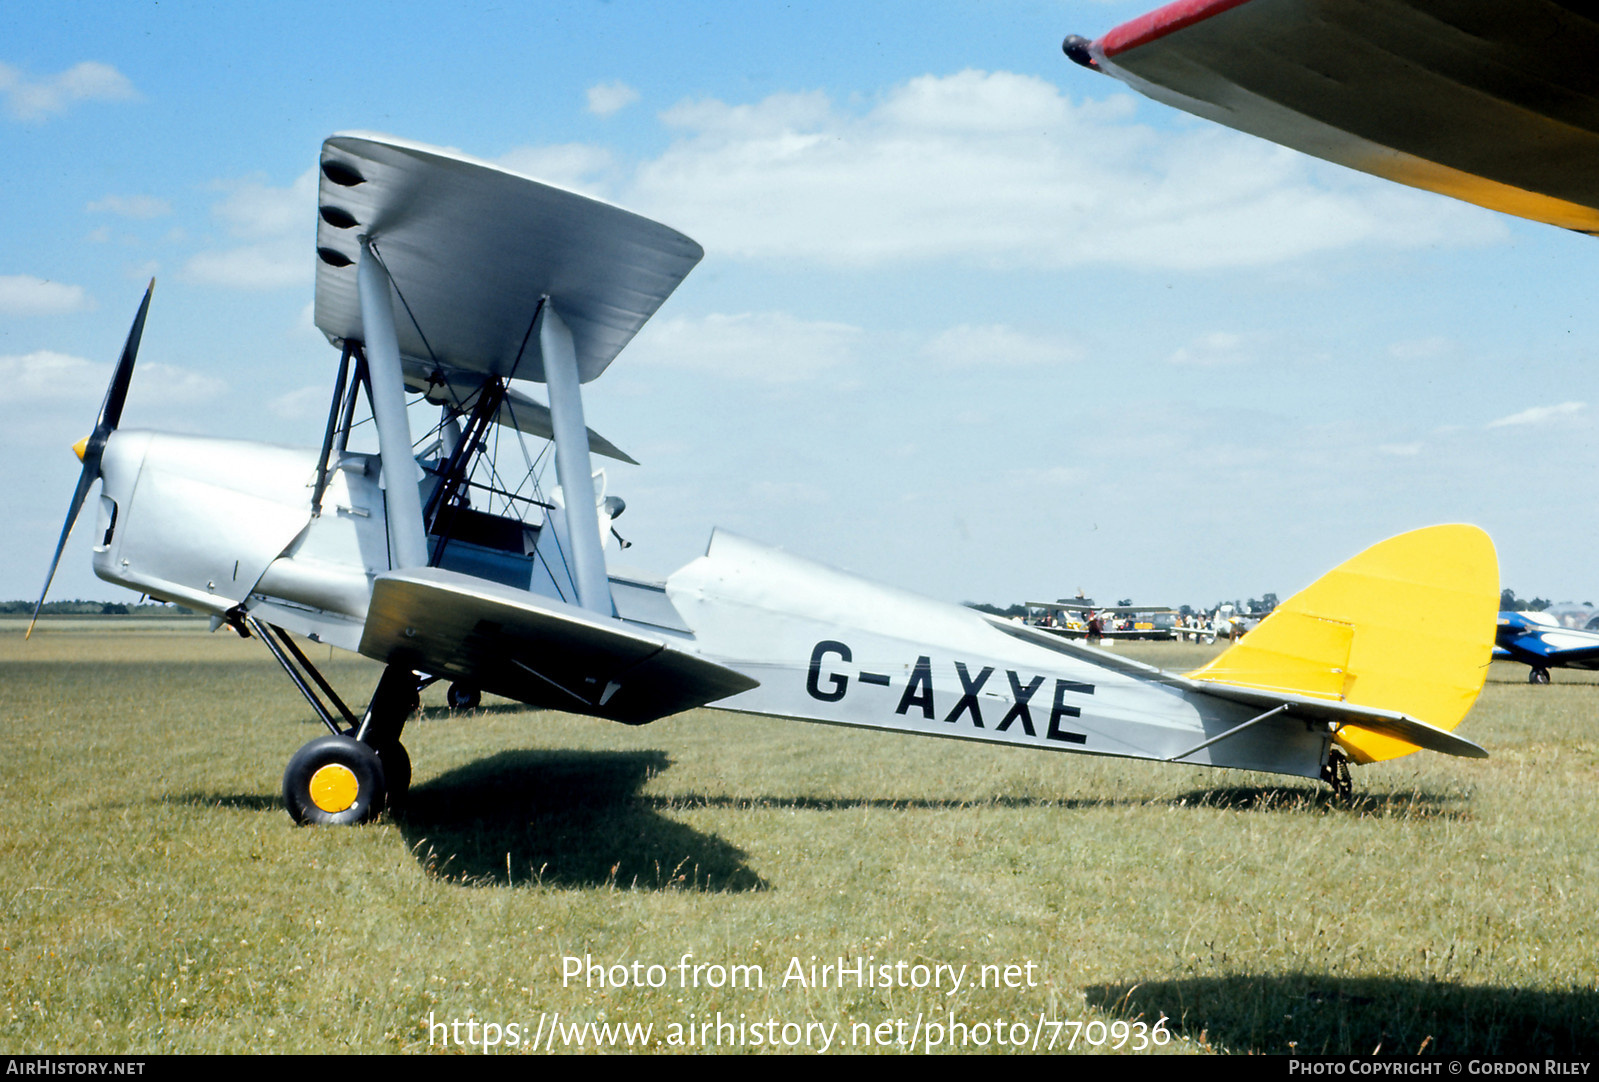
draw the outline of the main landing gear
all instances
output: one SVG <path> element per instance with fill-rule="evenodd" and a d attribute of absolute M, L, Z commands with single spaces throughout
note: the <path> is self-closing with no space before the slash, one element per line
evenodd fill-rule
<path fill-rule="evenodd" d="M 411 777 L 410 759 L 400 739 L 405 723 L 420 705 L 420 689 L 428 683 L 409 668 L 391 664 L 385 669 L 364 715 L 358 719 L 283 629 L 244 616 L 242 623 L 270 650 L 330 731 L 300 748 L 290 760 L 283 777 L 283 792 L 286 808 L 296 823 L 343 825 L 371 821 L 387 807 L 400 807 L 407 795 Z M 320 690 L 331 706 L 316 693 Z"/>
<path fill-rule="evenodd" d="M 471 684 L 461 681 L 455 681 L 448 687 L 446 698 L 449 708 L 454 711 L 461 712 L 475 711 L 480 708 L 482 697 L 481 689 Z"/>
<path fill-rule="evenodd" d="M 1530 684 L 1545 685 L 1549 684 L 1551 679 L 1549 670 L 1545 667 L 1541 666 L 1534 666 L 1530 668 L 1528 679 Z"/>
<path fill-rule="evenodd" d="M 296 823 L 342 825 L 370 821 L 387 807 L 401 807 L 408 792 L 411 775 L 410 757 L 399 739 L 406 721 L 419 706 L 419 681 L 414 671 L 391 664 L 384 672 L 364 717 L 357 724 L 306 743 L 290 760 L 282 781 L 286 808 Z"/>

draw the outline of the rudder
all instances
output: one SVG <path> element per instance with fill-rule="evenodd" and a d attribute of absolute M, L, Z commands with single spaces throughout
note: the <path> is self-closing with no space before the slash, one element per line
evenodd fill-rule
<path fill-rule="evenodd" d="M 1401 534 L 1366 549 L 1288 599 L 1240 641 L 1189 676 L 1195 679 L 1297 694 L 1398 712 L 1443 729 L 1453 730 L 1469 711 L 1484 683 L 1494 643 L 1499 595 L 1497 559 L 1491 539 L 1479 527 L 1445 524 Z M 1334 738 L 1359 764 L 1389 759 L 1418 750 L 1415 744 L 1351 724 L 1343 727 Z"/>

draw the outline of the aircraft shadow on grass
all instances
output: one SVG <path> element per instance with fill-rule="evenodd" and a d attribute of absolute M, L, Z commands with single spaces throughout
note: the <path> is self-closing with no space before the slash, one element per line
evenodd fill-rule
<path fill-rule="evenodd" d="M 1222 1050 L 1268 1054 L 1414 1055 L 1535 1057 L 1558 1056 L 1592 1057 L 1599 1052 L 1599 992 L 1591 990 L 1543 991 L 1460 985 L 1444 981 L 1386 978 L 1349 978 L 1296 975 L 1269 977 L 1243 976 L 1092 986 L 1085 990 L 1087 1004 L 1114 1016 L 1154 1023 L 1163 1013 L 1170 1017 L 1166 1027 L 1174 1034 Z"/>
<path fill-rule="evenodd" d="M 714 836 L 701 833 L 660 813 L 671 802 L 655 800 L 639 792 L 648 780 L 671 765 L 664 751 L 523 750 L 506 752 L 464 766 L 414 786 L 403 810 L 395 819 L 418 861 L 433 875 L 474 885 L 549 885 L 585 888 L 613 886 L 619 889 L 743 891 L 767 889 L 765 881 L 746 865 L 743 851 Z"/>
<path fill-rule="evenodd" d="M 1460 805 L 1465 798 L 1457 794 L 1444 795 L 1419 791 L 1383 793 L 1373 792 L 1355 796 L 1346 802 L 1340 802 L 1329 792 L 1273 786 L 1237 786 L 1228 788 L 1194 790 L 1177 796 L 1168 802 L 1174 805 L 1249 811 L 1293 811 L 1311 807 L 1357 818 L 1401 819 L 1466 818 L 1468 813 Z"/>

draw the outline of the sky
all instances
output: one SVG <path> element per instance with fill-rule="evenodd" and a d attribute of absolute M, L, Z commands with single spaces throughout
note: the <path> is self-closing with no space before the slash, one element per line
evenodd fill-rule
<path fill-rule="evenodd" d="M 231 5 L 134 1 L 6 5 L 0 12 L 0 451 L 10 475 L 0 487 L 0 599 L 36 598 L 79 470 L 69 446 L 88 431 L 148 278 L 158 282 L 123 425 L 317 446 L 339 354 L 312 325 L 316 166 L 323 138 L 362 129 L 453 148 L 659 219 L 701 242 L 707 257 L 585 397 L 588 422 L 642 464 L 606 464 L 608 492 L 624 497 L 628 564 L 662 576 L 699 555 L 716 526 L 934 598 L 1002 603 L 1075 595 L 1174 605 L 1291 593 L 1384 536 L 1440 522 L 1475 522 L 1496 540 L 1504 587 L 1553 600 L 1599 601 L 1596 416 L 1589 402 L 1599 317 L 1591 298 L 1596 241 L 1355 174 L 1176 112 L 1067 61 L 1059 47 L 1067 32 L 1093 37 L 1147 9 L 1146 3 L 635 3 Z M 128 599 L 90 570 L 88 525 L 79 524 L 50 596 Z"/>

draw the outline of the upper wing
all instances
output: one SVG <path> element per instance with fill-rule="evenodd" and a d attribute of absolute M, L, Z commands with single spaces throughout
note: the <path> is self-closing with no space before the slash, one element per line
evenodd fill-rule
<path fill-rule="evenodd" d="M 396 331 L 408 374 L 422 378 L 454 371 L 542 381 L 543 370 L 536 337 L 529 334 L 541 298 L 549 295 L 572 333 L 582 382 L 596 378 L 704 255 L 700 245 L 669 227 L 618 208 L 450 151 L 383 136 L 340 134 L 325 141 L 321 159 L 315 323 L 335 342 L 364 339 L 356 283 L 361 237 L 370 237 L 395 286 Z"/>
<path fill-rule="evenodd" d="M 1599 21 L 1570 0 L 1497 0 L 1491 3 L 1461 3 L 1454 0 L 1180 0 L 1089 41 L 1069 37 L 1065 49 L 1073 59 L 1112 74 L 1157 100 L 1325 159 L 1501 211 L 1585 232 L 1599 232 L 1599 63 Z"/>

